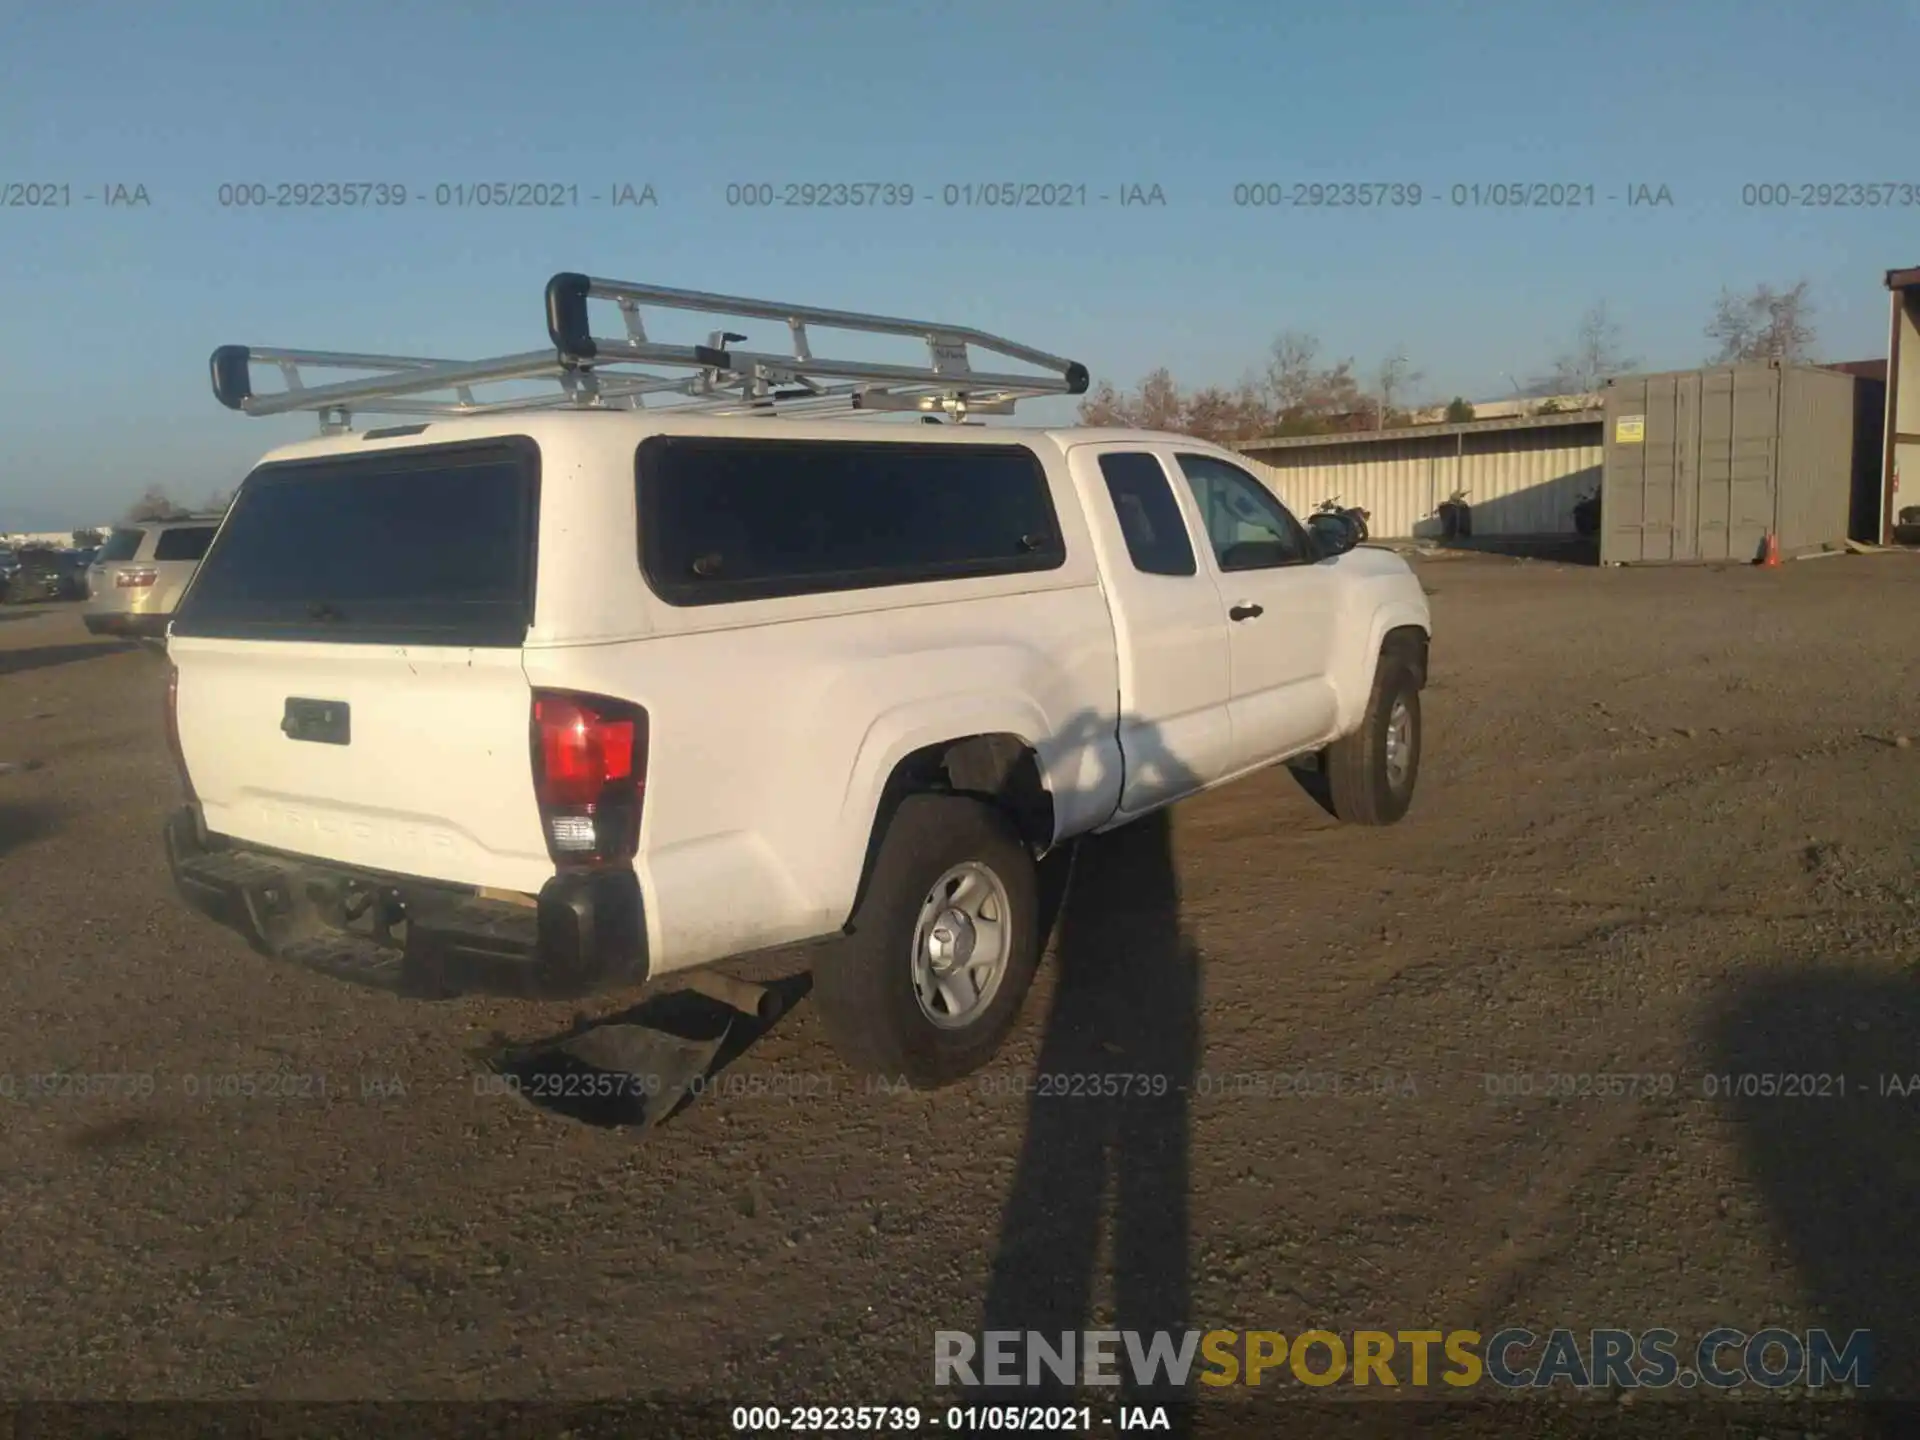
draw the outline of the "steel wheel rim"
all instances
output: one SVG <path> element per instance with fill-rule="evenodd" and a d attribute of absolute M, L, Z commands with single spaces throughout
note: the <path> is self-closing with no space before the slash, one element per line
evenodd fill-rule
<path fill-rule="evenodd" d="M 915 997 L 925 1018 L 939 1029 L 961 1029 L 973 1023 L 990 1007 L 1007 972 L 1013 939 L 1011 905 L 1004 884 L 987 865 L 970 861 L 952 867 L 928 889 L 914 929 L 911 954 L 912 974 Z"/>
<path fill-rule="evenodd" d="M 1410 709 L 1403 698 L 1395 701 L 1387 721 L 1385 748 L 1385 766 L 1389 784 L 1397 790 L 1405 786 L 1413 761 L 1413 723 Z"/>

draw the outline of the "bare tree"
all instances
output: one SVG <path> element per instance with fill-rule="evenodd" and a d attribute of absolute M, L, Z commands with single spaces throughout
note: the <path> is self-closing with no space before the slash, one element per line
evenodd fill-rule
<path fill-rule="evenodd" d="M 128 510 L 125 519 L 134 523 L 169 520 L 184 516 L 187 512 L 168 497 L 163 487 L 155 485 L 149 487 L 143 494 Z"/>
<path fill-rule="evenodd" d="M 1177 431 L 1184 403 L 1179 388 L 1168 370 L 1163 367 L 1149 373 L 1134 392 L 1122 394 L 1110 382 L 1102 381 L 1079 405 L 1081 424 Z"/>
<path fill-rule="evenodd" d="M 1707 363 L 1722 364 L 1768 360 L 1793 362 L 1806 360 L 1816 339 L 1809 282 L 1803 279 L 1783 292 L 1763 283 L 1741 296 L 1723 288 L 1704 333 L 1718 345 Z"/>
<path fill-rule="evenodd" d="M 1272 406 L 1256 381 L 1244 380 L 1232 387 L 1205 387 L 1186 398 L 1182 418 L 1184 431 L 1223 445 L 1232 445 L 1260 438 L 1271 432 L 1273 423 Z"/>
<path fill-rule="evenodd" d="M 1269 406 L 1257 383 L 1247 379 L 1232 387 L 1209 386 L 1189 394 L 1183 391 L 1167 369 L 1160 367 L 1146 376 L 1135 391 L 1124 393 L 1104 381 L 1078 407 L 1081 424 L 1149 429 L 1188 434 L 1220 444 L 1234 444 L 1257 438 L 1270 429 Z"/>
<path fill-rule="evenodd" d="M 1364 423 L 1365 395 L 1349 358 L 1327 366 L 1318 363 L 1320 347 L 1317 338 L 1297 332 L 1285 332 L 1272 343 L 1265 379 L 1280 433 L 1313 433 L 1339 427 L 1354 428 L 1354 422 Z"/>
<path fill-rule="evenodd" d="M 1149 373 L 1132 392 L 1122 392 L 1106 381 L 1096 387 L 1079 405 L 1080 423 L 1169 430 L 1232 446 L 1269 435 L 1301 435 L 1364 430 L 1394 416 L 1409 387 L 1421 377 L 1400 354 L 1382 366 L 1374 394 L 1356 378 L 1352 359 L 1321 364 L 1319 341 L 1310 335 L 1288 331 L 1272 342 L 1264 371 L 1228 386 L 1215 385 L 1185 392 L 1165 367 Z"/>
<path fill-rule="evenodd" d="M 200 514 L 215 515 L 223 514 L 231 506 L 233 498 L 233 490 L 216 490 L 210 494 L 200 507 Z"/>
<path fill-rule="evenodd" d="M 1281 334 L 1271 345 L 1262 385 L 1271 409 L 1270 432 L 1284 436 L 1362 430 L 1371 423 L 1368 400 L 1348 358 L 1328 365 L 1319 362 L 1320 346 L 1316 337 L 1290 330 Z"/>
<path fill-rule="evenodd" d="M 1316 365 L 1320 343 L 1314 337 L 1297 332 L 1283 332 L 1272 344 L 1265 374 L 1265 384 L 1276 410 L 1283 414 L 1310 410 L 1323 373 Z"/>
<path fill-rule="evenodd" d="M 1382 429 L 1396 423 L 1404 423 L 1395 400 L 1403 398 L 1411 387 L 1424 377 L 1422 372 L 1413 368 L 1403 349 L 1397 346 L 1395 352 L 1381 363 L 1375 377 L 1376 411 L 1376 427 Z"/>
<path fill-rule="evenodd" d="M 1570 347 L 1554 359 L 1551 369 L 1525 387 L 1527 395 L 1534 397 L 1592 393 L 1609 377 L 1629 372 L 1639 367 L 1642 362 L 1623 348 L 1621 327 L 1613 320 L 1607 302 L 1602 300 L 1588 309 L 1581 318 Z"/>

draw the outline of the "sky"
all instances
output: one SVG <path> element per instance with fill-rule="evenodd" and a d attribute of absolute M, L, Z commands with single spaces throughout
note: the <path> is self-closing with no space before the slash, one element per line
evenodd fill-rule
<path fill-rule="evenodd" d="M 1703 331 L 1720 288 L 1811 282 L 1821 359 L 1885 356 L 1888 268 L 1920 265 L 1920 88 L 1897 57 L 1920 52 L 1917 0 L 1539 6 L 1502 0 L 1297 7 L 1266 0 L 922 3 L 918 0 L 762 0 L 749 6 L 665 0 L 581 10 L 495 3 L 108 4 L 0 6 L 0 313 L 0 532 L 108 523 L 152 484 L 188 504 L 234 486 L 265 449 L 314 433 L 313 416 L 240 417 L 211 398 L 206 357 L 220 343 L 472 358 L 544 347 L 541 290 L 557 271 L 967 324 L 1077 359 L 1124 389 L 1161 364 L 1185 384 L 1230 383 L 1261 364 L 1276 334 L 1303 331 L 1366 371 L 1404 352 L 1426 398 L 1502 399 L 1566 348 L 1585 309 L 1605 300 L 1644 369 L 1689 368 L 1707 357 Z M 1420 185 L 1422 204 L 1344 208 L 1236 203 L 1236 186 Z M 856 208 L 742 205 L 739 186 L 911 185 L 914 203 Z M 400 206 L 255 208 L 222 201 L 315 181 L 393 185 L 410 198 Z M 1879 206 L 1767 205 L 1745 186 L 1891 184 Z M 573 187 L 579 202 L 541 209 L 463 206 L 456 189 L 494 181 Z M 1050 184 L 1087 203 L 1055 208 L 979 208 L 967 190 L 1004 182 Z M 1578 186 L 1578 209 L 1475 204 L 1475 186 Z M 65 205 L 20 205 L 27 187 L 64 187 Z M 671 342 L 704 338 L 705 321 L 654 330 Z M 1031 418 L 1070 423 L 1072 402 L 1047 400 Z M 653 204 L 611 205 L 623 185 Z"/>

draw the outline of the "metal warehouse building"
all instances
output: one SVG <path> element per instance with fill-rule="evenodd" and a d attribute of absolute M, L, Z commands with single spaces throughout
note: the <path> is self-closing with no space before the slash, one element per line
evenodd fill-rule
<path fill-rule="evenodd" d="M 1920 492 L 1904 507 L 1893 500 L 1901 458 L 1909 475 L 1920 474 L 1920 434 L 1896 431 L 1880 365 L 1816 366 L 1765 362 L 1618 377 L 1601 388 L 1601 408 L 1363 433 L 1262 439 L 1238 447 L 1296 513 L 1304 516 L 1329 497 L 1369 510 L 1371 532 L 1382 540 L 1442 538 L 1440 506 L 1456 495 L 1469 507 L 1473 540 L 1544 540 L 1575 536 L 1574 506 L 1594 491 L 1601 493 L 1600 561 L 1605 564 L 1755 560 L 1772 533 L 1783 556 L 1840 549 L 1849 537 L 1876 542 L 1902 511 L 1920 531 Z M 1920 271 L 1896 312 L 1896 345 L 1904 345 L 1906 416 L 1920 428 Z"/>
<path fill-rule="evenodd" d="M 1591 410 L 1353 434 L 1271 438 L 1238 446 L 1293 512 L 1304 517 L 1320 502 L 1337 494 L 1343 504 L 1367 508 L 1371 534 L 1384 539 L 1435 538 L 1442 532 L 1436 509 L 1456 493 L 1465 492 L 1474 538 L 1573 536 L 1575 503 L 1601 483 L 1604 449 L 1603 414 Z"/>
<path fill-rule="evenodd" d="M 1885 282 L 1892 298 L 1881 480 L 1880 538 L 1920 544 L 1920 513 L 1904 518 L 1907 513 L 1920 511 L 1920 267 L 1886 272 Z"/>

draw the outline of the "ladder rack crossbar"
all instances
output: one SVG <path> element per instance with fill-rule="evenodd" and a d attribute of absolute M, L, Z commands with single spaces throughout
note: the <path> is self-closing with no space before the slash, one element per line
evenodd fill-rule
<path fill-rule="evenodd" d="M 1011 413 L 1018 400 L 1085 393 L 1090 380 L 1085 366 L 1036 348 L 962 326 L 591 278 L 571 273 L 553 276 L 545 293 L 550 348 L 473 361 L 232 345 L 217 348 L 210 361 L 214 394 L 228 408 L 258 416 L 315 410 L 326 429 L 344 428 L 353 412 L 387 415 L 454 416 L 575 408 L 755 415 L 838 415 Z M 789 332 L 791 352 L 728 349 L 745 335 L 715 331 L 706 345 L 653 342 L 639 311 L 644 306 L 779 322 Z M 833 358 L 815 354 L 807 326 L 916 338 L 928 347 L 929 365 Z M 593 335 L 586 307 L 594 300 L 615 302 L 625 333 L 616 338 Z M 476 399 L 473 387 L 531 382 L 558 387 L 544 394 Z M 973 369 L 969 351 L 977 349 L 1003 360 L 1033 365 L 1042 373 Z M 277 367 L 286 388 L 263 394 L 252 387 L 254 365 Z M 380 372 L 359 378 L 308 383 L 301 370 Z M 650 396 L 674 402 L 648 407 Z"/>

